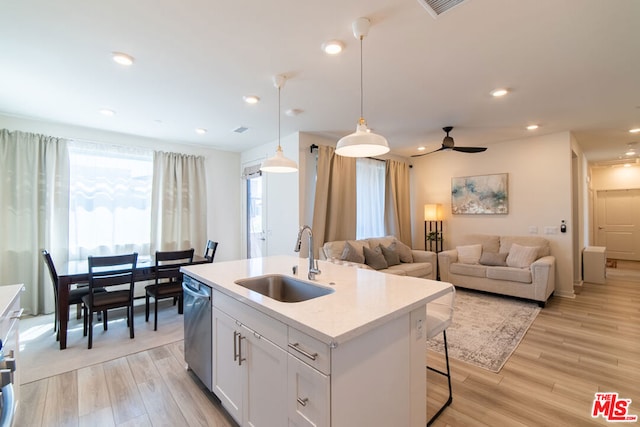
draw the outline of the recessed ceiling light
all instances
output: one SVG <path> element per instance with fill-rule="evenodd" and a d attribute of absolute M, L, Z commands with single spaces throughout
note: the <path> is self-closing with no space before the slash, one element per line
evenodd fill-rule
<path fill-rule="evenodd" d="M 535 130 L 539 128 L 539 126 L 535 124 L 534 124 L 527 126 L 526 129 L 529 130 Z"/>
<path fill-rule="evenodd" d="M 121 65 L 128 66 L 132 65 L 134 61 L 133 57 L 127 54 L 120 52 L 112 52 L 112 57 L 115 62 Z"/>
<path fill-rule="evenodd" d="M 196 128 L 195 131 L 197 134 L 202 135 L 206 134 L 207 133 L 207 129 L 203 128 Z"/>
<path fill-rule="evenodd" d="M 104 108 L 99 110 L 100 114 L 110 117 L 115 115 L 115 111 L 110 109 Z"/>
<path fill-rule="evenodd" d="M 624 166 L 626 168 L 630 168 L 631 166 L 631 164 L 627 163 L 625 163 Z"/>
<path fill-rule="evenodd" d="M 499 88 L 490 92 L 493 97 L 500 97 L 504 96 L 509 93 L 508 89 L 503 88 Z"/>
<path fill-rule="evenodd" d="M 331 55 L 335 55 L 341 53 L 344 47 L 344 45 L 341 41 L 337 40 L 331 40 L 322 44 L 322 50 L 327 54 Z"/>
<path fill-rule="evenodd" d="M 420 146 L 416 149 L 419 151 L 423 151 L 427 148 L 423 146 Z"/>
<path fill-rule="evenodd" d="M 246 95 L 248 96 L 243 96 L 243 100 L 248 104 L 255 104 L 259 102 L 260 100 L 261 99 L 257 96 L 253 95 Z"/>
<path fill-rule="evenodd" d="M 636 133 L 640 132 L 640 128 L 632 128 L 634 129 L 630 129 L 629 132 L 632 133 Z"/>
<path fill-rule="evenodd" d="M 632 156 L 636 154 L 634 149 L 630 149 L 624 154 L 627 156 Z"/>

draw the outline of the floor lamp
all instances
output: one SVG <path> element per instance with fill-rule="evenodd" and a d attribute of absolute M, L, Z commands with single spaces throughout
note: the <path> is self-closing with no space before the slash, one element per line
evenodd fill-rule
<path fill-rule="evenodd" d="M 442 209 L 440 204 L 425 204 L 424 207 L 425 235 L 425 250 L 432 251 L 438 253 L 443 250 L 443 240 L 442 217 Z"/>

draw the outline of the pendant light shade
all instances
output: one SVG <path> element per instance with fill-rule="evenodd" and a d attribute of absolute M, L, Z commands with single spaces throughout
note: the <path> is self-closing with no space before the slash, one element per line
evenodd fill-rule
<path fill-rule="evenodd" d="M 280 143 L 280 93 L 281 89 L 284 84 L 286 77 L 282 75 L 274 76 L 274 85 L 278 90 L 278 144 L 276 154 L 272 157 L 265 160 L 261 165 L 260 170 L 264 172 L 275 173 L 289 173 L 298 171 L 297 163 L 293 160 L 289 159 L 285 157 Z"/>
<path fill-rule="evenodd" d="M 362 42 L 364 38 L 368 33 L 370 22 L 367 18 L 358 18 L 352 25 L 354 36 L 360 40 L 360 99 L 361 113 L 355 132 L 340 139 L 337 144 L 336 149 L 336 154 L 347 157 L 366 157 L 382 155 L 390 151 L 386 138 L 370 131 L 363 116 L 363 72 L 362 49 Z"/>

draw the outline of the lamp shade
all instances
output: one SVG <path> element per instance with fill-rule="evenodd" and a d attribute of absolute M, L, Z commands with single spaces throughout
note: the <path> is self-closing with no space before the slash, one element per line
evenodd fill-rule
<path fill-rule="evenodd" d="M 442 220 L 441 209 L 441 204 L 424 204 L 424 221 L 438 221 Z"/>
<path fill-rule="evenodd" d="M 361 119 L 356 129 L 356 132 L 348 135 L 340 139 L 337 144 L 335 152 L 339 155 L 347 157 L 368 157 L 382 155 L 390 151 L 386 138 L 382 136 L 369 131 L 365 122 Z"/>
<path fill-rule="evenodd" d="M 277 148 L 276 154 L 272 157 L 265 160 L 261 165 L 260 170 L 265 172 L 278 173 L 282 173 L 295 172 L 298 170 L 296 162 L 292 160 L 285 157 L 282 150 L 280 144 Z"/>

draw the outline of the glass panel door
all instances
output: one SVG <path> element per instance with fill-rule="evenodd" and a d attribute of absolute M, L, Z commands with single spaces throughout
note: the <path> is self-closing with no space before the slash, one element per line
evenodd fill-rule
<path fill-rule="evenodd" d="M 263 179 L 260 174 L 256 174 L 247 178 L 247 210 L 246 214 L 247 220 L 246 222 L 247 226 L 247 258 L 254 258 L 261 257 L 266 255 L 266 244 L 265 225 L 263 203 Z"/>

